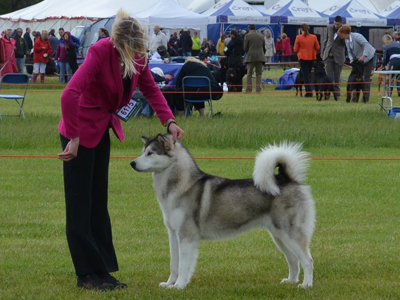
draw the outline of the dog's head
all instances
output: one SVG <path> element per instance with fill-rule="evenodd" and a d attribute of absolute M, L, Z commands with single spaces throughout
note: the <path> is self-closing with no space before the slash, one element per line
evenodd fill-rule
<path fill-rule="evenodd" d="M 363 75 L 364 67 L 363 63 L 362 63 L 358 61 L 355 61 L 350 64 L 352 66 L 352 70 L 350 74 L 354 74 L 356 76 L 357 80 L 357 82 L 361 81 Z"/>
<path fill-rule="evenodd" d="M 145 145 L 142 152 L 142 155 L 131 162 L 132 168 L 138 172 L 161 172 L 165 170 L 174 160 L 175 153 L 174 152 L 176 145 L 173 140 L 172 135 L 168 134 L 163 135 L 159 134 L 155 137 L 147 138 L 143 136 L 142 139 L 144 141 Z"/>
<path fill-rule="evenodd" d="M 325 66 L 323 62 L 317 62 L 315 66 L 315 74 L 324 74 L 326 73 L 325 68 Z"/>
<path fill-rule="evenodd" d="M 233 68 L 229 68 L 227 71 L 227 76 L 232 79 L 236 77 L 236 70 Z"/>

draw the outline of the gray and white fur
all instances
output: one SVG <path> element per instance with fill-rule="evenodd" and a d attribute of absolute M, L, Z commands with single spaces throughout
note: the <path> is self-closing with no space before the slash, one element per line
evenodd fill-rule
<path fill-rule="evenodd" d="M 289 267 L 289 276 L 280 282 L 296 283 L 299 281 L 300 263 L 304 271 L 304 280 L 300 287 L 307 288 L 313 286 L 313 260 L 310 253 L 309 247 L 315 224 L 315 209 L 310 187 L 303 183 L 307 166 L 307 153 L 301 151 L 301 144 L 283 143 L 266 147 L 257 155 L 252 179 L 233 180 L 210 175 L 200 170 L 186 148 L 178 142 L 174 143 L 171 135 L 159 135 L 152 138 L 143 138 L 145 145 L 142 155 L 130 163 L 137 172 L 153 172 L 153 186 L 163 214 L 164 222 L 168 230 L 170 249 L 170 275 L 167 281 L 159 284 L 163 287 L 183 289 L 189 282 L 195 268 L 200 240 L 223 239 L 234 237 L 258 227 L 268 230 L 276 245 L 285 256 Z"/>

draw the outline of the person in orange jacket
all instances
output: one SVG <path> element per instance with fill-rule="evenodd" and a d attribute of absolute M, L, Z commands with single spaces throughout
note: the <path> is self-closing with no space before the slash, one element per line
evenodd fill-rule
<path fill-rule="evenodd" d="M 295 41 L 294 48 L 294 52 L 296 52 L 299 60 L 300 66 L 301 71 L 303 75 L 306 92 L 305 97 L 312 97 L 312 88 L 310 84 L 311 72 L 313 64 L 316 59 L 317 52 L 320 48 L 316 35 L 308 33 L 310 27 L 306 24 L 301 24 L 301 30 L 302 34 L 297 36 Z"/>
<path fill-rule="evenodd" d="M 40 77 L 41 83 L 44 83 L 46 64 L 48 63 L 50 55 L 52 54 L 52 49 L 50 43 L 48 39 L 48 30 L 42 30 L 41 37 L 36 39 L 34 44 L 33 63 L 34 61 L 33 72 L 33 83 L 35 83 L 37 79 L 38 74 L 40 73 Z"/>

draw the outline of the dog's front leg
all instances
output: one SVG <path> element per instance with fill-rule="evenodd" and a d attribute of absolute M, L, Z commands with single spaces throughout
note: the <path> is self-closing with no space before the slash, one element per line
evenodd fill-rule
<path fill-rule="evenodd" d="M 167 281 L 168 282 L 162 282 L 158 285 L 161 287 L 166 287 L 173 286 L 177 280 L 178 276 L 179 260 L 179 245 L 178 241 L 177 234 L 175 231 L 170 228 L 168 228 L 169 241 L 170 251 L 170 275 Z"/>
<path fill-rule="evenodd" d="M 177 280 L 175 284 L 171 287 L 179 289 L 183 289 L 189 282 L 194 271 L 196 264 L 198 253 L 198 247 L 200 238 L 195 234 L 189 236 L 180 236 L 179 241 L 179 275 Z"/>

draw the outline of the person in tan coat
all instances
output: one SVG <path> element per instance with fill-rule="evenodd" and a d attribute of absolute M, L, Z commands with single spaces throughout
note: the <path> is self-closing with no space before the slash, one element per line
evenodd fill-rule
<path fill-rule="evenodd" d="M 311 34 L 308 32 L 310 27 L 306 24 L 301 24 L 301 30 L 302 34 L 297 36 L 295 41 L 294 48 L 294 52 L 296 52 L 299 60 L 300 66 L 301 71 L 303 75 L 306 92 L 305 97 L 312 97 L 312 88 L 310 84 L 310 80 L 312 67 L 316 57 L 317 52 L 320 48 L 316 35 Z"/>
<path fill-rule="evenodd" d="M 263 35 L 262 35 L 256 31 L 255 25 L 249 25 L 249 33 L 245 35 L 244 42 L 244 50 L 247 54 L 245 60 L 247 67 L 247 81 L 246 92 L 252 92 L 252 76 L 253 70 L 255 67 L 256 75 L 256 92 L 259 93 L 261 92 L 261 82 L 262 68 L 263 64 L 266 60 L 265 55 L 265 41 Z"/>

